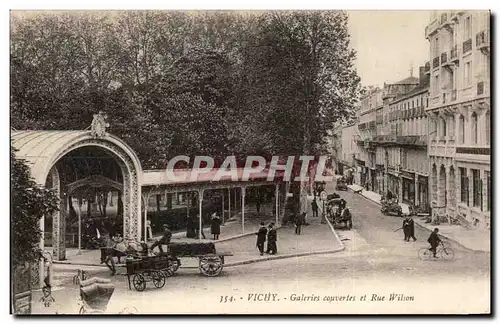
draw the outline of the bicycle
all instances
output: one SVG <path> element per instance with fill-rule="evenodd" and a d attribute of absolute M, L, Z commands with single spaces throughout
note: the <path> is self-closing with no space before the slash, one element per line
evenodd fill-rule
<path fill-rule="evenodd" d="M 454 252 L 452 248 L 448 247 L 445 246 L 443 242 L 440 242 L 440 246 L 439 244 L 436 251 L 436 256 L 438 256 L 445 260 L 453 260 L 454 258 Z M 433 252 L 429 249 L 431 248 L 424 247 L 426 248 L 420 248 L 418 252 L 419 259 L 424 260 L 429 260 L 433 258 Z"/>

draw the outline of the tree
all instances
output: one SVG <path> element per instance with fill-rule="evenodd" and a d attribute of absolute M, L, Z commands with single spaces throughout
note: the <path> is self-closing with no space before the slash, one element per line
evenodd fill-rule
<path fill-rule="evenodd" d="M 58 198 L 52 190 L 38 186 L 31 178 L 29 168 L 23 161 L 15 157 L 14 149 L 11 149 L 11 217 L 12 263 L 14 267 L 20 266 L 37 261 L 40 256 L 40 250 L 39 245 L 41 237 L 41 232 L 39 224 L 40 219 L 53 213 L 58 210 Z"/>

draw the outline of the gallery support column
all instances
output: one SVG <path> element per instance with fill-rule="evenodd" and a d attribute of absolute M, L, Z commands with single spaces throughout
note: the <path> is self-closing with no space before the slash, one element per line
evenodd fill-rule
<path fill-rule="evenodd" d="M 202 206 L 204 190 L 203 189 L 199 189 L 198 191 L 199 209 L 199 233 L 198 238 L 200 242 L 201 240 L 202 234 L 201 234 L 203 230 L 202 225 L 203 227 L 202 220 L 202 216 L 203 218 L 202 211 Z"/>
<path fill-rule="evenodd" d="M 275 189 L 275 211 L 276 215 L 275 216 L 276 220 L 275 225 L 278 226 L 279 218 L 279 184 L 276 184 Z"/>
<path fill-rule="evenodd" d="M 247 187 L 243 186 L 241 188 L 241 207 L 242 213 L 241 211 L 242 218 L 241 216 L 242 226 L 242 234 L 246 233 L 245 232 L 245 217 L 244 219 L 245 213 L 245 202 L 246 188 Z"/>

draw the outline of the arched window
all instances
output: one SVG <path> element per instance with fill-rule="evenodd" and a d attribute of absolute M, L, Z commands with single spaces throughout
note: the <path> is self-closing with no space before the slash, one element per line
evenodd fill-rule
<path fill-rule="evenodd" d="M 441 136 L 445 137 L 447 134 L 447 126 L 445 118 L 441 118 Z"/>
<path fill-rule="evenodd" d="M 464 144 L 465 142 L 465 119 L 463 115 L 460 115 L 459 120 L 459 139 L 458 139 L 460 144 Z"/>
<path fill-rule="evenodd" d="M 490 144 L 491 131 L 490 129 L 491 125 L 490 127 L 491 118 L 489 110 L 485 115 L 485 138 L 486 144 Z"/>
<path fill-rule="evenodd" d="M 476 113 L 474 111 L 471 116 L 471 138 L 472 144 L 477 144 L 478 142 L 478 133 L 477 124 L 478 118 Z"/>

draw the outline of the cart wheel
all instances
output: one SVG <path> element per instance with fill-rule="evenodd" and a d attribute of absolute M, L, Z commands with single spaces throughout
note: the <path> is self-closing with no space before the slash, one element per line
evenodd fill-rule
<path fill-rule="evenodd" d="M 144 277 L 140 274 L 135 274 L 133 278 L 133 284 L 134 288 L 138 291 L 144 291 L 146 287 L 146 283 Z"/>
<path fill-rule="evenodd" d="M 159 271 L 156 271 L 152 273 L 152 279 L 153 283 L 156 288 L 163 288 L 166 282 L 163 272 Z"/>
<path fill-rule="evenodd" d="M 206 276 L 212 277 L 216 276 L 220 274 L 223 268 L 223 264 L 221 258 L 218 256 L 212 256 L 210 257 L 200 257 L 199 268 L 200 268 L 200 272 Z"/>

